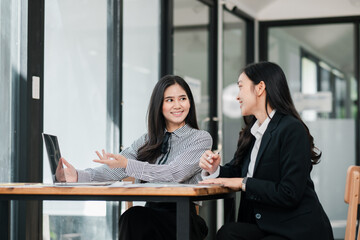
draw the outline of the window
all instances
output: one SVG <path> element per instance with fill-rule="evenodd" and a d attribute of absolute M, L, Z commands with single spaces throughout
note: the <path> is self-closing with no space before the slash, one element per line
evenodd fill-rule
<path fill-rule="evenodd" d="M 120 149 L 114 143 L 118 142 L 108 129 L 119 132 L 119 127 L 112 117 L 111 103 L 116 102 L 116 96 L 108 90 L 112 83 L 107 81 L 107 73 L 108 59 L 112 59 L 107 54 L 107 1 L 89 0 L 84 1 L 58 0 L 46 1 L 45 8 L 44 87 L 44 132 L 58 136 L 61 153 L 75 168 L 80 169 L 97 166 L 99 165 L 91 161 L 96 158 L 95 150 L 105 149 L 110 152 Z M 43 234 L 44 238 L 53 239 L 65 239 L 68 235 L 84 239 L 111 239 L 116 228 L 112 230 L 113 224 L 107 224 L 107 218 L 112 219 L 111 215 L 107 215 L 107 209 L 112 208 L 112 203 L 101 201 L 43 201 L 43 219 L 44 223 Z M 44 182 L 52 182 L 48 160 L 44 150 Z"/>

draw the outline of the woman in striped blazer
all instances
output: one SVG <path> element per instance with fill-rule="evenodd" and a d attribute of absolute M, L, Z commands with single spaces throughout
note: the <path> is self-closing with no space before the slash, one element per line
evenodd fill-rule
<path fill-rule="evenodd" d="M 131 175 L 138 182 L 163 182 L 196 184 L 201 178 L 201 170 L 198 164 L 199 159 L 204 151 L 212 147 L 212 139 L 209 133 L 198 128 L 194 100 L 188 84 L 179 76 L 168 75 L 160 79 L 153 90 L 148 109 L 148 132 L 143 135 L 130 146 L 118 154 L 106 153 L 103 149 L 102 153 L 97 152 L 99 159 L 93 161 L 104 164 L 98 167 L 81 170 L 77 170 L 64 159 L 60 159 L 66 166 L 67 181 L 75 182 L 120 180 Z M 174 203 L 161 203 L 147 202 L 145 207 L 136 206 L 129 209 L 120 217 L 119 226 L 119 239 L 176 239 L 176 207 Z M 191 233 L 192 239 L 203 239 L 207 234 L 207 228 L 203 219 L 197 215 L 194 205 L 191 209 Z M 70 180 L 68 176 L 73 176 Z"/>

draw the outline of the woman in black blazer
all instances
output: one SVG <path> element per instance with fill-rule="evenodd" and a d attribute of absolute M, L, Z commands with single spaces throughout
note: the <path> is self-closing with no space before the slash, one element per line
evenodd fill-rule
<path fill-rule="evenodd" d="M 262 239 L 326 240 L 334 238 L 329 220 L 320 203 L 316 193 L 310 175 L 313 166 L 319 162 L 321 154 L 315 146 L 309 130 L 300 117 L 294 106 L 284 73 L 278 65 L 268 62 L 260 62 L 246 67 L 238 79 L 239 93 L 237 97 L 245 120 L 246 126 L 240 133 L 237 150 L 232 161 L 224 166 L 220 166 L 220 155 L 207 150 L 202 156 L 199 164 L 203 171 L 203 183 L 210 184 L 221 184 L 236 190 L 242 190 L 239 212 L 237 222 L 225 224 L 217 233 L 217 239 L 247 239 L 251 240 Z"/>

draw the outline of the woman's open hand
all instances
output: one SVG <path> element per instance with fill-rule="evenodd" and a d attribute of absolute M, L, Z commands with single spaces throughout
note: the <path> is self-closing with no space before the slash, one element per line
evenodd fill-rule
<path fill-rule="evenodd" d="M 216 178 L 212 179 L 207 179 L 200 182 L 198 183 L 203 184 L 220 184 L 224 186 L 232 189 L 237 191 L 241 190 L 242 182 L 243 178 Z"/>
<path fill-rule="evenodd" d="M 77 182 L 78 180 L 78 175 L 76 169 L 69 163 L 63 158 L 60 158 L 59 161 L 56 171 L 55 178 L 56 176 L 56 181 L 61 182 Z M 66 167 L 66 168 L 63 167 L 63 163 Z"/>
<path fill-rule="evenodd" d="M 111 168 L 126 168 L 128 160 L 123 156 L 119 154 L 106 153 L 105 150 L 102 150 L 102 154 L 97 151 L 96 152 L 97 156 L 98 154 L 99 159 L 92 160 L 95 162 L 105 164 L 109 166 Z"/>

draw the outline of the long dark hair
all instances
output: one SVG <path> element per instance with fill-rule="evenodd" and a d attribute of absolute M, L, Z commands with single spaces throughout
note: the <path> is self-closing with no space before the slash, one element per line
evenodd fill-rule
<path fill-rule="evenodd" d="M 164 131 L 166 127 L 166 122 L 164 116 L 162 112 L 162 108 L 164 100 L 164 93 L 166 89 L 170 86 L 177 84 L 181 86 L 186 93 L 190 103 L 190 107 L 188 115 L 185 119 L 185 123 L 194 129 L 198 129 L 194 100 L 192 93 L 189 86 L 184 79 L 178 76 L 172 75 L 166 75 L 160 79 L 155 86 L 152 93 L 149 104 L 147 113 L 148 117 L 148 139 L 144 145 L 139 148 L 138 152 L 137 159 L 141 161 L 146 161 L 150 163 L 154 163 L 161 154 L 160 148 L 164 137 Z"/>
<path fill-rule="evenodd" d="M 309 131 L 308 127 L 306 125 L 302 120 L 293 103 L 285 75 L 281 68 L 277 64 L 270 62 L 260 62 L 251 64 L 245 67 L 243 71 L 250 80 L 256 85 L 263 81 L 266 86 L 266 95 L 265 108 L 268 116 L 267 108 L 268 104 L 272 109 L 276 109 L 276 111 L 285 115 L 290 115 L 301 121 L 305 128 L 309 138 L 312 164 L 318 164 L 322 153 L 315 147 L 313 138 Z M 241 164 L 247 152 L 252 141 L 253 137 L 250 131 L 252 125 L 256 122 L 256 118 L 253 116 L 244 116 L 245 126 L 241 131 L 239 135 L 238 145 L 235 157 L 237 160 L 237 164 Z"/>

